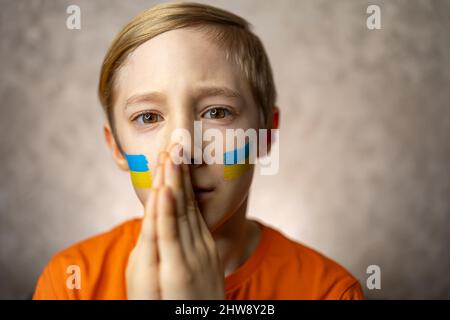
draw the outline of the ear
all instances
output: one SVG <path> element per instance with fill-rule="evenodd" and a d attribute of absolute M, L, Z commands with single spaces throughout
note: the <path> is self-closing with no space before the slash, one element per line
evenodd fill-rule
<path fill-rule="evenodd" d="M 129 169 L 127 161 L 118 146 L 115 139 L 109 124 L 105 123 L 104 128 L 104 134 L 105 140 L 112 153 L 113 157 L 114 160 L 120 169 L 124 171 L 128 171 Z"/>
<path fill-rule="evenodd" d="M 272 112 L 270 116 L 267 120 L 267 126 L 266 124 L 267 132 L 266 140 L 267 142 L 267 152 L 264 154 L 259 154 L 259 156 L 265 156 L 265 155 L 270 153 L 271 149 L 271 145 L 276 141 L 272 140 L 271 129 L 279 129 L 279 121 L 280 111 L 278 107 L 274 105 Z"/>

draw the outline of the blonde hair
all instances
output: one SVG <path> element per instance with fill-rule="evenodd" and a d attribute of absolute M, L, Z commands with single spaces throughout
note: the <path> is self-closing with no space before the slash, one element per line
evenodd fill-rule
<path fill-rule="evenodd" d="M 114 39 L 104 59 L 101 69 L 98 90 L 100 101 L 115 134 L 112 108 L 114 101 L 114 95 L 115 79 L 117 71 L 122 65 L 129 54 L 142 44 L 156 36 L 165 32 L 181 28 L 191 27 L 201 29 L 224 50 L 227 58 L 237 64 L 250 86 L 254 100 L 261 111 L 263 124 L 267 127 L 276 99 L 276 91 L 269 61 L 263 45 L 258 37 L 251 32 L 249 23 L 241 17 L 221 9 L 207 5 L 187 2 L 176 2 L 157 5 L 142 12 L 130 21 Z"/>

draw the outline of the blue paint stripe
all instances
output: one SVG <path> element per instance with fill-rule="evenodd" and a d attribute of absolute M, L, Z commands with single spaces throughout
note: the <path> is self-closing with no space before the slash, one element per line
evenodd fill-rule
<path fill-rule="evenodd" d="M 130 169 L 130 171 L 143 172 L 149 171 L 148 162 L 145 156 L 146 155 L 138 154 L 129 154 L 125 153 L 126 158 Z"/>
<path fill-rule="evenodd" d="M 250 144 L 246 143 L 244 147 L 230 151 L 224 153 L 224 164 L 227 165 L 232 165 L 237 164 L 245 159 L 249 158 L 250 148 Z"/>

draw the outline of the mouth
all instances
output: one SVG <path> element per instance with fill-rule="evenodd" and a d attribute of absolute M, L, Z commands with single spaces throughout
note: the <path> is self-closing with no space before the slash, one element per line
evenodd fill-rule
<path fill-rule="evenodd" d="M 202 202 L 206 200 L 211 197 L 215 189 L 214 187 L 205 187 L 193 186 L 193 190 L 195 195 L 195 197 L 198 202 Z"/>

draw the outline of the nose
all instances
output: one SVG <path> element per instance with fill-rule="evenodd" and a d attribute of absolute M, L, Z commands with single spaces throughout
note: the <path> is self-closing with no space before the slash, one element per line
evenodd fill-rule
<path fill-rule="evenodd" d="M 176 142 L 182 146 L 183 150 L 183 154 L 185 158 L 194 168 L 202 165 L 203 161 L 202 153 L 203 135 L 201 123 L 201 120 L 196 120 L 194 112 L 184 111 L 186 112 L 180 112 L 171 117 L 169 126 L 168 125 L 170 140 L 169 144 Z M 185 108 L 189 110 L 191 108 Z"/>

